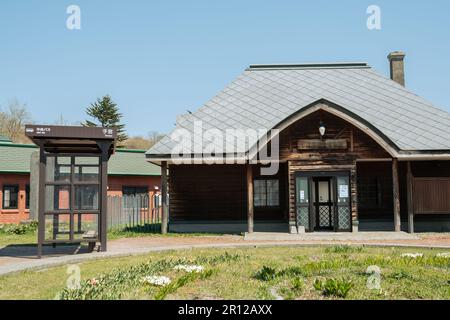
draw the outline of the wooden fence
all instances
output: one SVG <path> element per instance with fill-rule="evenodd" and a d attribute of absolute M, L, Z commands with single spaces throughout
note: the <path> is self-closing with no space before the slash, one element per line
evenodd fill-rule
<path fill-rule="evenodd" d="M 413 188 L 414 192 L 413 203 L 415 214 L 450 214 L 450 178 L 446 177 L 415 177 L 413 180 Z"/>
<path fill-rule="evenodd" d="M 109 196 L 107 197 L 107 216 L 108 230 L 115 230 L 137 232 L 160 232 L 161 222 L 162 208 L 160 204 L 160 195 L 154 195 L 150 196 L 146 194 L 144 195 Z"/>

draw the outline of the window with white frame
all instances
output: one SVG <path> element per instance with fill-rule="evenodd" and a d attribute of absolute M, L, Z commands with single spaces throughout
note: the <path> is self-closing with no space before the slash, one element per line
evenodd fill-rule
<path fill-rule="evenodd" d="M 260 179 L 256 179 L 258 180 L 254 180 L 254 207 L 274 207 L 279 206 L 279 180 L 275 179 L 270 179 L 266 180 Z"/>
<path fill-rule="evenodd" d="M 18 200 L 19 186 L 17 185 L 4 185 L 3 188 L 3 209 L 18 209 Z"/>

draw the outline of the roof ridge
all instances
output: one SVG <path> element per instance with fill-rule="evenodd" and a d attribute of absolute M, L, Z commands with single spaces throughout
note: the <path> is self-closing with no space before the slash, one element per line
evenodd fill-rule
<path fill-rule="evenodd" d="M 0 141 L 0 146 L 3 147 L 11 147 L 28 148 L 38 148 L 38 146 L 34 144 L 25 144 L 21 143 L 7 142 Z"/>
<path fill-rule="evenodd" d="M 145 153 L 146 151 L 147 150 L 141 149 L 136 149 L 120 148 L 116 148 L 115 150 L 116 152 L 133 153 Z"/>
<path fill-rule="evenodd" d="M 326 63 L 315 63 L 293 64 L 255 64 L 251 65 L 246 69 L 247 71 L 270 70 L 286 70 L 307 69 L 334 69 L 351 68 L 355 69 L 356 68 L 360 69 L 361 68 L 372 68 L 365 62 L 330 62 Z"/>

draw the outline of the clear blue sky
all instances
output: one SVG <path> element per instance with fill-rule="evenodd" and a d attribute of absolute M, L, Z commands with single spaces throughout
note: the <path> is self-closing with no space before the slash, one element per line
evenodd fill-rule
<path fill-rule="evenodd" d="M 86 107 L 98 97 L 108 93 L 120 106 L 129 133 L 135 135 L 155 131 L 166 132 L 172 128 L 177 114 L 197 109 L 252 63 L 273 63 L 347 61 L 366 61 L 383 74 L 388 75 L 387 53 L 394 50 L 406 50 L 406 86 L 443 109 L 450 110 L 450 91 L 448 78 L 450 74 L 450 2 L 446 0 L 414 1 L 343 0 L 339 1 L 256 1 L 230 0 L 178 1 L 34 0 L 8 1 L 2 0 L 0 4 L 0 105 L 4 106 L 13 97 L 26 104 L 36 122 L 54 123 L 61 114 L 69 122 L 84 120 Z M 382 30 L 371 31 L 366 28 L 366 9 L 371 3 L 381 6 Z M 81 7 L 81 30 L 66 29 L 67 8 L 72 3 Z"/>

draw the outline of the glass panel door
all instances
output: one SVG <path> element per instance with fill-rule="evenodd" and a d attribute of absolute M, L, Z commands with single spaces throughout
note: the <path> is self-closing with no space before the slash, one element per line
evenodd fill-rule
<path fill-rule="evenodd" d="M 84 239 L 94 240 L 98 240 L 99 228 L 100 201 L 99 197 L 100 175 L 100 161 L 99 156 L 60 156 L 48 154 L 46 158 L 45 187 L 45 206 L 44 210 L 45 220 L 45 241 L 50 243 L 58 241 L 71 242 L 79 242 Z"/>
<path fill-rule="evenodd" d="M 351 213 L 350 196 L 350 192 L 349 177 L 343 175 L 337 177 L 337 210 L 338 230 L 345 231 L 351 230 Z"/>
<path fill-rule="evenodd" d="M 297 226 L 304 226 L 306 231 L 310 231 L 310 210 L 309 212 L 310 204 L 310 194 L 309 181 L 308 177 L 296 176 L 296 214 Z"/>
<path fill-rule="evenodd" d="M 316 215 L 315 224 L 315 230 L 319 231 L 320 230 L 335 230 L 334 223 L 334 200 L 332 196 L 332 177 L 323 177 L 317 178 L 317 177 L 313 179 L 316 194 L 316 198 L 314 202 L 314 207 Z"/>

